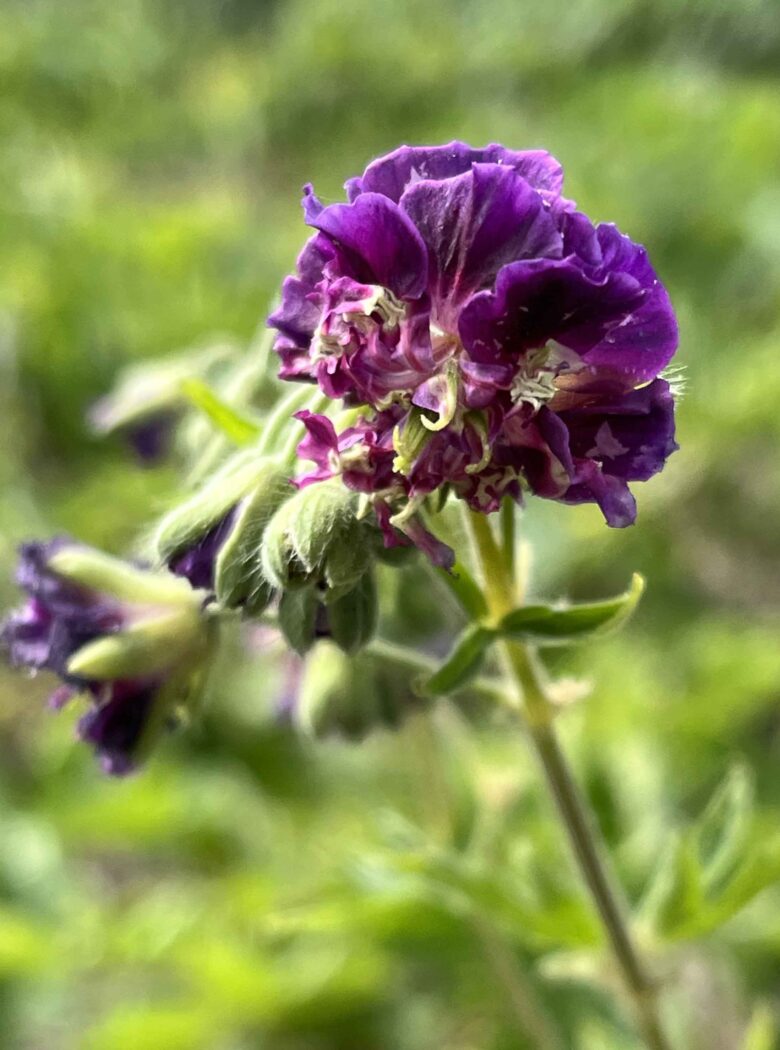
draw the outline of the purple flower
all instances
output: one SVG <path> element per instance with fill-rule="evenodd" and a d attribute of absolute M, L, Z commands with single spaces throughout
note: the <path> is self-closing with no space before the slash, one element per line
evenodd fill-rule
<path fill-rule="evenodd" d="M 477 511 L 494 511 L 505 494 L 520 501 L 523 490 L 565 502 L 597 502 L 610 526 L 632 524 L 636 508 L 627 484 L 656 474 L 674 448 L 674 409 L 669 387 L 659 376 L 677 349 L 677 326 L 669 298 L 648 261 L 645 250 L 609 224 L 595 225 L 562 195 L 562 167 L 544 151 L 515 152 L 496 145 L 476 150 L 458 142 L 431 148 L 403 147 L 371 163 L 362 176 L 347 182 L 349 203 L 323 206 L 308 186 L 304 198 L 305 220 L 315 231 L 299 258 L 297 273 L 284 281 L 280 308 L 271 316 L 283 378 L 316 382 L 325 394 L 359 410 L 355 422 L 338 435 L 325 417 L 304 417 L 308 433 L 298 452 L 317 466 L 303 484 L 340 474 L 348 487 L 373 494 L 381 520 L 390 508 L 393 527 L 416 528 L 415 510 L 426 496 L 445 484 Z"/>
<path fill-rule="evenodd" d="M 59 709 L 79 694 L 90 700 L 90 710 L 79 720 L 79 737 L 93 746 L 106 773 L 125 774 L 135 767 L 162 691 L 170 686 L 183 651 L 176 640 L 168 642 L 169 658 L 149 664 L 137 642 L 138 665 L 132 674 L 120 673 L 116 675 L 71 669 L 74 658 L 102 639 L 122 637 L 164 610 L 151 608 L 147 594 L 139 594 L 138 604 L 73 581 L 56 570 L 57 556 L 74 552 L 93 555 L 88 549 L 63 537 L 46 542 L 32 542 L 21 545 L 16 580 L 27 596 L 25 603 L 0 625 L 0 644 L 7 652 L 11 666 L 53 672 L 63 682 L 50 697 L 50 706 Z M 185 633 L 193 619 L 191 612 L 181 605 Z M 103 565 L 112 561 L 97 555 Z M 143 574 L 128 567 L 131 573 Z M 154 644 L 150 636 L 146 644 Z"/>

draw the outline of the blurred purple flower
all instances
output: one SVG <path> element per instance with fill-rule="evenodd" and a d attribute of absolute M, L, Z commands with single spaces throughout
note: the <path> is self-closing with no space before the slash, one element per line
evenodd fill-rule
<path fill-rule="evenodd" d="M 55 572 L 50 561 L 57 553 L 82 546 L 60 536 L 48 542 L 28 542 L 20 547 L 16 579 L 27 595 L 26 602 L 0 624 L 0 646 L 6 650 L 12 666 L 35 672 L 45 670 L 55 673 L 63 682 L 50 697 L 50 706 L 58 710 L 79 694 L 91 699 L 92 707 L 79 721 L 79 737 L 93 746 L 106 773 L 122 775 L 134 768 L 143 736 L 149 724 L 157 695 L 167 679 L 166 673 L 144 674 L 141 668 L 137 677 L 112 680 L 96 679 L 75 675 L 68 670 L 70 659 L 90 642 L 119 632 L 138 619 L 139 609 L 110 596 L 72 582 Z"/>

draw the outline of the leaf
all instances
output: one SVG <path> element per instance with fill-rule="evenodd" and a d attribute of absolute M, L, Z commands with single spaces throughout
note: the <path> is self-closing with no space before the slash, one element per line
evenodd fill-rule
<path fill-rule="evenodd" d="M 197 378 L 191 377 L 184 380 L 181 385 L 182 394 L 195 406 L 200 409 L 221 432 L 235 444 L 241 446 L 246 445 L 257 439 L 260 433 L 260 427 L 251 420 L 242 415 L 221 399 L 208 384 Z"/>
<path fill-rule="evenodd" d="M 575 605 L 565 608 L 558 608 L 542 605 L 520 607 L 504 616 L 498 627 L 499 634 L 541 646 L 555 646 L 568 645 L 602 636 L 616 629 L 626 622 L 636 607 L 644 589 L 644 578 L 639 574 L 634 574 L 630 588 L 624 594 L 609 600 Z"/>
<path fill-rule="evenodd" d="M 661 934 L 671 936 L 688 921 L 690 917 L 700 912 L 703 902 L 702 875 L 698 857 L 690 834 L 676 834 L 663 852 L 649 883 L 638 909 L 640 916 L 651 924 Z"/>
<path fill-rule="evenodd" d="M 442 665 L 422 686 L 424 692 L 433 695 L 441 695 L 453 692 L 465 685 L 472 676 L 478 671 L 487 649 L 495 637 L 495 632 L 478 624 L 469 624 L 456 641 L 452 650 Z"/>
<path fill-rule="evenodd" d="M 279 627 L 291 648 L 300 655 L 305 654 L 314 642 L 317 611 L 320 603 L 316 591 L 312 586 L 283 592 L 280 600 L 278 614 Z"/>
<path fill-rule="evenodd" d="M 715 792 L 695 827 L 696 845 L 703 869 L 703 876 L 708 892 L 712 892 L 723 886 L 745 855 L 752 824 L 753 802 L 753 782 L 749 771 L 743 764 L 733 766 Z"/>
<path fill-rule="evenodd" d="M 49 560 L 49 566 L 54 572 L 98 593 L 109 595 L 127 604 L 182 606 L 191 606 L 193 602 L 193 590 L 186 581 L 167 573 L 148 571 L 89 548 L 73 545 L 56 552 Z"/>

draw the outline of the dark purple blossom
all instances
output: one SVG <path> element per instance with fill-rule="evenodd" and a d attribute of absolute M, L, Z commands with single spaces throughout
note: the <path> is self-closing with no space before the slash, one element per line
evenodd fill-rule
<path fill-rule="evenodd" d="M 284 281 L 281 305 L 271 317 L 283 378 L 316 382 L 326 395 L 356 409 L 354 421 L 339 433 L 325 416 L 302 415 L 308 432 L 299 454 L 314 461 L 316 469 L 300 480 L 304 485 L 339 473 L 349 487 L 371 494 L 388 536 L 423 528 L 415 512 L 427 495 L 445 484 L 477 511 L 493 511 L 506 494 L 519 501 L 524 490 L 565 502 L 597 502 L 610 526 L 633 523 L 636 507 L 627 483 L 652 477 L 675 448 L 673 403 L 668 385 L 660 376 L 677 348 L 677 327 L 670 300 L 641 247 L 609 224 L 595 225 L 562 195 L 562 167 L 544 151 L 515 152 L 496 145 L 478 149 L 456 143 L 434 148 L 403 147 L 369 165 L 363 175 L 347 182 L 349 203 L 323 206 L 307 186 L 304 202 L 305 220 L 315 231 L 299 258 L 297 273 Z"/>
<path fill-rule="evenodd" d="M 134 767 L 159 694 L 170 679 L 168 669 L 147 674 L 140 660 L 137 676 L 108 679 L 72 673 L 69 668 L 72 658 L 92 642 L 120 633 L 150 613 L 145 603 L 135 606 L 67 579 L 52 568 L 52 559 L 61 552 L 82 548 L 67 538 L 57 538 L 50 541 L 25 543 L 21 545 L 16 580 L 27 596 L 25 603 L 0 625 L 0 645 L 6 650 L 11 666 L 55 673 L 62 681 L 50 698 L 50 707 L 60 709 L 77 695 L 89 699 L 90 709 L 79 721 L 79 737 L 93 746 L 105 771 L 114 774 L 125 774 Z"/>

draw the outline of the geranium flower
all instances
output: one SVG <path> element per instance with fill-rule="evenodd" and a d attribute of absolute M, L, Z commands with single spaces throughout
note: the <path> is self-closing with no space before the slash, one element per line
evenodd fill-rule
<path fill-rule="evenodd" d="M 382 521 L 381 506 L 392 508 L 392 525 L 408 530 L 423 499 L 445 484 L 475 510 L 493 512 L 506 494 L 519 501 L 524 491 L 568 503 L 597 502 L 610 526 L 631 525 L 637 510 L 627 483 L 652 477 L 674 449 L 674 405 L 669 385 L 660 375 L 677 349 L 677 326 L 670 300 L 642 248 L 609 224 L 595 225 L 562 195 L 562 167 L 545 151 L 514 152 L 497 145 L 478 150 L 457 142 L 441 147 L 403 147 L 371 163 L 361 177 L 347 181 L 348 202 L 324 206 L 307 186 L 304 199 L 305 221 L 316 230 L 299 257 L 297 273 L 284 281 L 280 308 L 271 316 L 283 379 L 316 382 L 325 394 L 359 410 L 358 419 L 337 435 L 326 417 L 303 417 L 309 433 L 299 451 L 318 467 L 304 484 L 340 473 L 347 486 L 372 493 Z"/>

